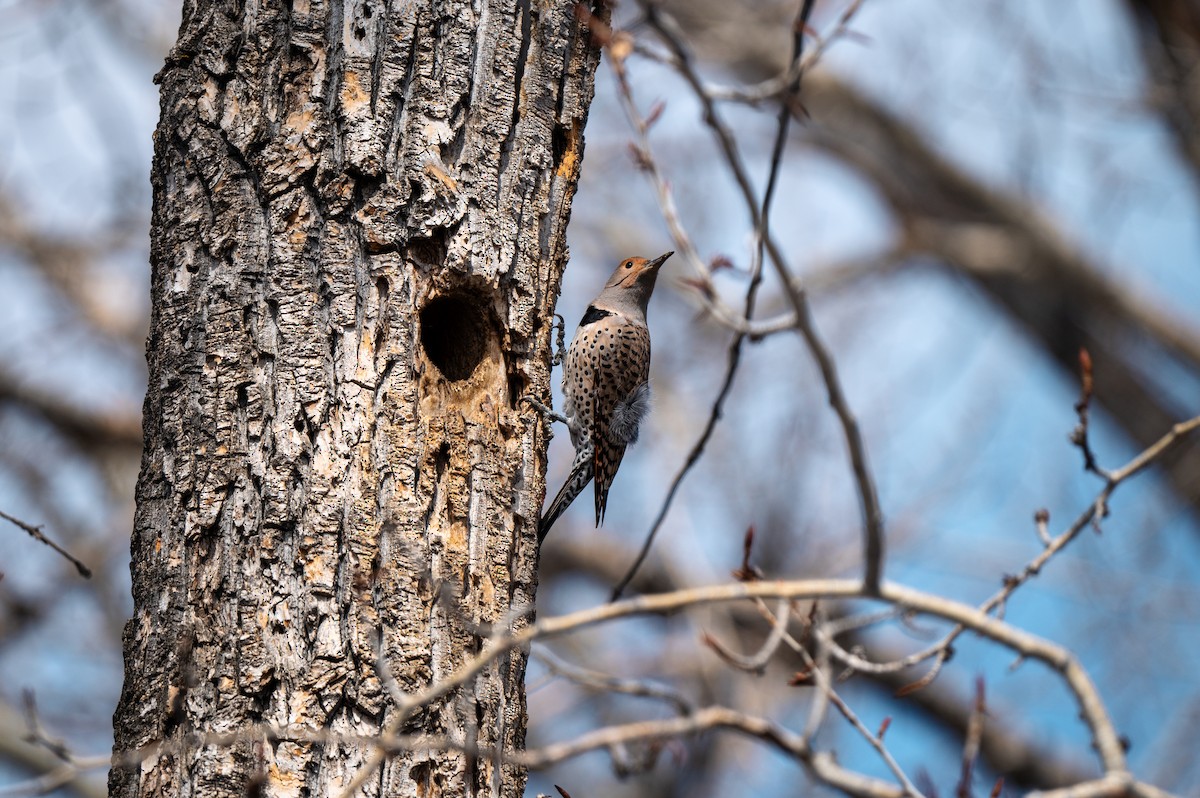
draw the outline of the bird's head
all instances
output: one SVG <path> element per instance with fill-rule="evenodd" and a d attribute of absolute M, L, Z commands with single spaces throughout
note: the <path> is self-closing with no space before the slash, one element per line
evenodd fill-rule
<path fill-rule="evenodd" d="M 674 251 L 670 251 L 654 259 L 648 259 L 641 257 L 628 257 L 621 260 L 605 286 L 604 294 L 615 297 L 621 296 L 641 307 L 644 311 L 654 287 L 659 270 Z"/>
<path fill-rule="evenodd" d="M 606 284 L 604 288 L 633 288 L 639 285 L 652 289 L 660 268 L 673 253 L 673 251 L 664 254 L 652 260 L 641 257 L 629 257 L 622 260 Z"/>

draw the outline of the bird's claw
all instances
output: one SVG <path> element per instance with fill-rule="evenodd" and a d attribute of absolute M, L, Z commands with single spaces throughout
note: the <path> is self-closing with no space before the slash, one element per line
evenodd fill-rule
<path fill-rule="evenodd" d="M 548 422 L 552 422 L 557 421 L 569 425 L 569 421 L 566 416 L 541 402 L 531 395 L 526 395 L 522 397 L 522 401 L 530 405 L 540 412 Z"/>
<path fill-rule="evenodd" d="M 562 364 L 565 358 L 566 351 L 565 338 L 565 319 L 559 314 L 554 312 L 553 317 L 557 320 L 552 326 L 552 333 L 556 330 L 555 335 L 555 353 L 552 360 L 552 365 L 557 366 Z"/>

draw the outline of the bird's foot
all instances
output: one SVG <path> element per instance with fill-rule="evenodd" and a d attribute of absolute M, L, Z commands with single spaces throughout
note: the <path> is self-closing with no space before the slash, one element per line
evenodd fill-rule
<path fill-rule="evenodd" d="M 548 422 L 552 422 L 557 421 L 570 426 L 570 422 L 566 416 L 556 411 L 552 408 L 542 403 L 531 395 L 524 395 L 522 400 L 538 410 Z"/>
<path fill-rule="evenodd" d="M 559 313 L 553 313 L 556 322 L 552 325 L 552 330 L 555 334 L 554 338 L 555 342 L 555 353 L 552 360 L 552 365 L 557 366 L 562 364 L 565 358 L 566 353 L 565 336 L 565 320 Z"/>

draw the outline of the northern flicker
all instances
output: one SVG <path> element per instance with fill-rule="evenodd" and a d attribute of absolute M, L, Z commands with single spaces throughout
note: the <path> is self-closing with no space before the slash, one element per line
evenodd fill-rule
<path fill-rule="evenodd" d="M 637 441 L 639 425 L 649 408 L 650 390 L 648 380 L 651 349 L 646 317 L 647 307 L 660 267 L 674 252 L 668 252 L 653 260 L 637 257 L 623 259 L 596 298 L 588 306 L 564 359 L 562 384 L 565 397 L 563 419 L 567 423 L 576 454 L 568 478 L 543 515 L 539 528 L 539 542 L 544 538 L 553 524 L 592 479 L 594 483 L 596 526 L 603 523 L 608 493 L 627 446 Z"/>

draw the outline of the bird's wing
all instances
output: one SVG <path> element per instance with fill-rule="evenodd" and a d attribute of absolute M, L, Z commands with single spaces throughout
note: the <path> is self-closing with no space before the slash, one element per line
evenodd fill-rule
<path fill-rule="evenodd" d="M 593 405 L 592 397 L 595 371 L 597 330 L 595 323 L 578 329 L 567 353 L 563 369 L 562 384 L 565 400 L 564 406 L 580 434 L 590 436 L 592 431 Z M 580 444 L 573 435 L 572 442 L 578 450 Z"/>
<path fill-rule="evenodd" d="M 608 492 L 624 454 L 626 441 L 611 433 L 610 428 L 618 405 L 624 402 L 642 385 L 648 381 L 650 353 L 649 333 L 646 327 L 616 320 L 605 319 L 595 325 L 597 338 L 594 344 L 596 352 L 594 378 L 596 382 L 592 405 L 592 439 L 594 446 L 593 472 L 595 484 L 596 525 L 603 523 Z"/>

